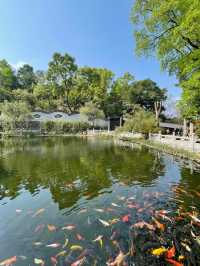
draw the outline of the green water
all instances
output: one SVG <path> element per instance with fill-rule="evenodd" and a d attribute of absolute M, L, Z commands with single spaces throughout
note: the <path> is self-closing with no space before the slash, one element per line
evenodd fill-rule
<path fill-rule="evenodd" d="M 200 175 L 198 171 L 178 160 L 174 160 L 171 156 L 165 155 L 141 147 L 126 148 L 119 145 L 114 145 L 112 141 L 90 138 L 53 138 L 24 140 L 20 139 L 6 141 L 1 143 L 0 152 L 0 261 L 13 256 L 18 256 L 15 264 L 20 266 L 34 265 L 34 258 L 45 260 L 45 265 L 52 265 L 49 259 L 65 249 L 66 255 L 57 257 L 58 265 L 71 265 L 78 257 L 82 251 L 76 250 L 72 252 L 69 248 L 73 245 L 80 245 L 84 250 L 88 248 L 90 254 L 86 259 L 83 265 L 106 265 L 106 261 L 111 257 L 115 257 L 117 254 L 110 238 L 115 228 L 120 228 L 123 250 L 128 249 L 127 226 L 121 221 L 106 227 L 99 220 L 109 221 L 115 218 L 121 219 L 126 213 L 131 215 L 130 223 L 133 224 L 149 216 L 147 204 L 151 203 L 151 208 L 172 210 L 181 204 L 185 209 L 195 208 L 200 209 L 199 198 L 195 196 L 189 196 L 195 191 L 200 191 Z M 188 194 L 180 194 L 177 200 L 172 189 L 176 184 L 184 188 Z M 141 210 L 138 214 L 135 209 L 130 209 L 127 205 L 132 201 L 138 204 Z M 92 240 L 103 234 L 103 245 Z M 45 246 L 54 243 L 60 243 L 59 247 L 53 248 Z M 48 230 L 47 224 L 54 225 L 55 231 Z M 75 226 L 72 230 L 62 229 L 69 225 Z M 63 248 L 66 238 L 70 242 Z M 83 239 L 76 235 L 81 235 Z"/>

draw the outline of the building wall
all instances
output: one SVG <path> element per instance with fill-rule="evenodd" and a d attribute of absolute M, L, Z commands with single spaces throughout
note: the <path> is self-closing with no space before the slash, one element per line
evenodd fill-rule
<path fill-rule="evenodd" d="M 35 121 L 41 122 L 50 121 L 58 121 L 75 122 L 79 122 L 84 121 L 89 123 L 89 122 L 86 117 L 84 118 L 79 114 L 74 114 L 70 115 L 66 113 L 62 112 L 53 112 L 49 113 L 45 112 L 32 112 L 32 120 Z M 104 128 L 108 127 L 108 121 L 101 119 L 96 119 L 94 123 L 95 125 L 95 126 Z"/>

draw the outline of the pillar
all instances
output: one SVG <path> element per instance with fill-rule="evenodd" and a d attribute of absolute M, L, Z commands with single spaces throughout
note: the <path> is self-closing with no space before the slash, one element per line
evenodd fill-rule
<path fill-rule="evenodd" d="M 110 132 L 110 117 L 108 117 L 108 132 Z"/>
<path fill-rule="evenodd" d="M 189 135 L 192 136 L 193 136 L 194 132 L 194 126 L 192 122 L 190 122 L 189 131 Z"/>
<path fill-rule="evenodd" d="M 187 123 L 186 119 L 184 119 L 183 132 L 183 136 L 186 136 L 187 134 Z"/>

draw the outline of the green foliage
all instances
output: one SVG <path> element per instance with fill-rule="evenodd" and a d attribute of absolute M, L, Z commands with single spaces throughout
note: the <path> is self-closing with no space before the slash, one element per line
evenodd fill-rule
<path fill-rule="evenodd" d="M 36 84 L 36 76 L 35 76 L 33 67 L 27 64 L 25 64 L 21 67 L 20 67 L 17 73 L 17 78 L 20 88 L 28 90 L 32 90 L 34 84 Z"/>
<path fill-rule="evenodd" d="M 70 112 L 72 112 L 72 109 L 70 101 L 70 93 L 73 88 L 73 79 L 76 73 L 78 67 L 75 63 L 75 59 L 68 54 L 66 54 L 62 55 L 58 53 L 54 53 L 53 58 L 49 63 L 49 66 L 47 76 L 48 80 L 54 84 L 56 88 L 56 92 L 58 97 L 65 97 L 65 101 Z"/>
<path fill-rule="evenodd" d="M 82 116 L 87 118 L 88 120 L 89 121 L 93 123 L 94 126 L 94 123 L 95 119 L 99 119 L 104 118 L 104 114 L 102 110 L 99 109 L 96 105 L 91 102 L 89 102 L 84 105 L 86 106 L 81 107 L 80 112 L 80 113 Z"/>
<path fill-rule="evenodd" d="M 138 133 L 148 134 L 150 132 L 155 132 L 157 129 L 157 122 L 153 113 L 149 111 L 144 110 L 140 108 L 132 114 L 130 114 L 128 115 L 124 125 L 123 128 L 123 130 Z"/>
<path fill-rule="evenodd" d="M 0 60 L 0 88 L 9 89 L 16 88 L 17 84 L 17 80 L 14 72 L 12 68 L 8 63 L 6 60 Z"/>
<path fill-rule="evenodd" d="M 9 129 L 13 130 L 18 126 L 22 127 L 31 116 L 30 114 L 30 110 L 28 106 L 25 102 L 16 102 L 18 101 L 13 102 L 9 102 L 5 101 L 4 103 L 0 105 L 1 114 L 0 119 L 4 129 Z"/>
<path fill-rule="evenodd" d="M 3 102 L 7 100 L 8 101 L 12 99 L 12 92 L 9 90 L 4 88 L 0 88 L 0 102 Z"/>
<path fill-rule="evenodd" d="M 61 55 L 60 53 L 55 53 L 49 64 L 47 72 L 41 70 L 34 72 L 34 68 L 29 65 L 23 65 L 18 71 L 16 76 L 10 65 L 4 60 L 0 61 L 0 79 L 2 86 L 0 86 L 0 102 L 9 101 L 23 101 L 29 106 L 31 110 L 52 111 L 61 111 L 71 113 L 86 112 L 90 122 L 97 118 L 109 117 L 121 116 L 128 112 L 132 111 L 135 103 L 140 105 L 145 108 L 153 110 L 153 101 L 160 99 L 165 100 L 164 92 L 154 82 L 149 80 L 140 82 L 136 81 L 132 75 L 128 72 L 114 80 L 114 73 L 108 69 L 104 68 L 96 68 L 87 66 L 78 68 L 73 57 L 68 54 Z"/>
<path fill-rule="evenodd" d="M 46 122 L 42 122 L 41 127 L 43 133 L 54 134 L 52 135 L 59 134 L 74 134 L 83 133 L 90 129 L 90 125 L 86 122 L 74 122 L 56 121 L 44 121 Z"/>
<path fill-rule="evenodd" d="M 115 92 L 111 91 L 106 97 L 104 101 L 104 104 L 103 109 L 106 116 L 109 117 L 121 116 L 126 108 L 126 107 L 123 101 L 121 96 Z"/>
<path fill-rule="evenodd" d="M 36 105 L 36 100 L 37 102 L 35 95 L 30 92 L 26 91 L 28 90 L 21 89 L 17 89 L 12 91 L 12 97 L 14 101 L 21 101 L 27 104 L 29 108 L 29 109 L 34 110 L 34 109 Z"/>
<path fill-rule="evenodd" d="M 154 103 L 157 102 L 164 102 L 166 99 L 166 90 L 164 89 L 160 89 L 156 83 L 149 79 L 145 79 L 147 80 L 136 81 L 131 88 L 130 95 L 130 101 L 132 104 L 136 104 L 139 105 L 147 110 L 154 112 L 155 108 L 154 107 Z"/>
<path fill-rule="evenodd" d="M 198 91 L 200 87 L 200 11 L 200 0 L 170 0 L 166 1 L 154 0 L 136 0 L 134 4 L 132 15 L 132 19 L 135 28 L 136 50 L 139 55 L 151 55 L 155 52 L 160 61 L 163 68 L 176 75 L 180 82 L 180 86 L 184 89 L 180 105 L 183 105 L 184 110 L 183 115 L 187 117 L 196 114 L 200 114 L 200 108 L 199 101 L 195 99 L 197 98 L 199 93 L 194 91 Z"/>
<path fill-rule="evenodd" d="M 77 77 L 79 83 L 79 87 L 81 88 L 83 103 L 91 101 L 95 103 L 99 107 L 103 108 L 105 99 L 107 95 L 111 88 L 114 75 L 114 73 L 113 72 L 109 70 L 104 68 L 99 68 L 83 67 L 81 68 L 80 68 L 78 72 Z"/>

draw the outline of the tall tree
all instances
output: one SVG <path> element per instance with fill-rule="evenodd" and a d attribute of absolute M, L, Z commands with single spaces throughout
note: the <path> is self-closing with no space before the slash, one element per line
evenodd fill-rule
<path fill-rule="evenodd" d="M 2 60 L 0 60 L 0 88 L 8 89 L 12 89 L 16 88 L 17 84 L 17 80 L 14 72 L 10 64 L 4 59 Z"/>
<path fill-rule="evenodd" d="M 73 91 L 73 79 L 76 74 L 77 68 L 78 68 L 76 64 L 75 63 L 75 59 L 68 54 L 61 55 L 60 53 L 54 53 L 52 60 L 49 63 L 48 71 L 47 76 L 48 80 L 52 82 L 52 83 L 56 85 L 58 92 L 58 96 L 63 97 L 65 96 L 65 101 L 70 112 L 72 112 L 72 107 L 70 101 L 70 93 L 72 89 Z"/>
<path fill-rule="evenodd" d="M 194 110 L 191 105 L 192 103 L 191 99 L 193 94 L 189 98 L 185 96 L 188 90 L 198 90 L 200 86 L 200 4 L 200 0 L 162 0 L 164 1 L 156 0 L 136 0 L 134 4 L 132 15 L 132 20 L 135 26 L 136 50 L 139 55 L 143 54 L 148 55 L 155 52 L 160 61 L 163 68 L 176 75 L 180 82 L 180 84 L 184 90 L 183 97 L 185 105 Z M 196 112 L 200 114 L 200 105 L 198 105 Z M 194 93 L 195 98 L 196 93 Z"/>
<path fill-rule="evenodd" d="M 130 103 L 139 105 L 145 109 L 150 111 L 155 113 L 157 121 L 159 117 L 162 110 L 164 110 L 164 106 L 163 103 L 166 99 L 167 98 L 166 93 L 166 89 L 161 89 L 156 83 L 149 79 L 145 79 L 147 80 L 143 80 L 135 82 L 132 86 L 130 93 Z"/>
<path fill-rule="evenodd" d="M 133 75 L 128 72 L 127 72 L 121 77 L 117 78 L 113 84 L 112 89 L 112 91 L 119 95 L 125 102 L 129 101 L 129 96 L 130 90 L 133 84 L 135 79 Z"/>
<path fill-rule="evenodd" d="M 37 84 L 36 83 L 36 76 L 35 76 L 33 67 L 27 64 L 25 64 L 21 67 L 20 67 L 17 73 L 17 76 L 18 82 L 21 88 L 24 89 L 31 91 L 33 89 L 33 85 Z"/>
<path fill-rule="evenodd" d="M 79 69 L 79 76 L 82 81 L 83 90 L 85 91 L 85 96 L 88 97 L 88 101 L 92 101 L 98 105 L 99 107 L 103 107 L 104 103 L 104 99 L 105 99 L 107 94 L 111 88 L 112 83 L 114 75 L 114 73 L 113 72 L 109 70 L 104 68 L 99 68 L 83 67 Z"/>

